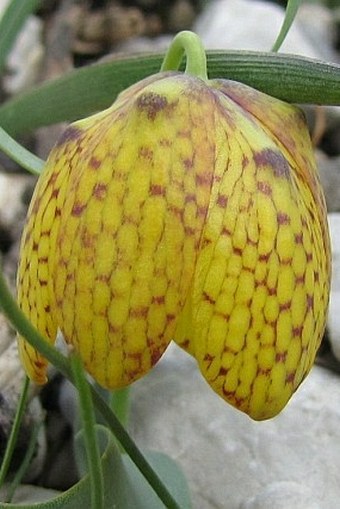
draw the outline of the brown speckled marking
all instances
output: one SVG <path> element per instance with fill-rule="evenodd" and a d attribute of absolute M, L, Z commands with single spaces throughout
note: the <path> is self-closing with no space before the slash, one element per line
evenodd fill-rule
<path fill-rule="evenodd" d="M 106 196 L 107 192 L 107 185 L 104 183 L 102 183 L 98 182 L 95 186 L 93 190 L 93 196 L 97 199 L 99 200 L 103 200 Z"/>
<path fill-rule="evenodd" d="M 257 166 L 271 166 L 276 177 L 281 177 L 289 179 L 290 174 L 290 170 L 289 165 L 287 161 L 283 155 L 279 152 L 275 151 L 272 149 L 266 149 L 254 154 L 254 160 Z"/>
<path fill-rule="evenodd" d="M 144 110 L 150 120 L 154 120 L 157 114 L 165 108 L 168 104 L 167 97 L 151 92 L 145 92 L 138 97 L 137 102 L 137 106 L 140 110 Z"/>
<path fill-rule="evenodd" d="M 74 126 L 71 125 L 64 131 L 58 140 L 55 147 L 59 147 L 65 143 L 77 140 L 83 133 L 82 130 L 79 129 Z"/>
<path fill-rule="evenodd" d="M 288 214 L 279 211 L 277 214 L 277 220 L 279 225 L 289 225 L 290 223 L 290 218 Z"/>
<path fill-rule="evenodd" d="M 72 209 L 71 214 L 72 216 L 76 216 L 77 217 L 81 215 L 86 208 L 86 204 L 79 203 L 75 203 Z"/>

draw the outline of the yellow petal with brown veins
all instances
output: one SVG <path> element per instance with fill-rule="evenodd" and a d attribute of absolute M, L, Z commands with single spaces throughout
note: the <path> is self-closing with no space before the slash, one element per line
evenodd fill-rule
<path fill-rule="evenodd" d="M 226 113 L 216 119 L 215 130 L 218 134 L 220 146 L 227 147 L 215 161 L 215 183 L 212 189 L 209 209 L 200 243 L 200 250 L 192 285 L 191 298 L 179 327 L 178 341 L 196 357 L 203 375 L 216 392 L 229 402 L 255 419 L 265 419 L 276 415 L 284 406 L 311 368 L 324 331 L 329 292 L 330 266 L 330 248 L 324 199 L 318 177 L 308 131 L 302 113 L 298 109 L 240 84 L 221 80 L 214 83 L 224 96 L 220 103 Z"/>

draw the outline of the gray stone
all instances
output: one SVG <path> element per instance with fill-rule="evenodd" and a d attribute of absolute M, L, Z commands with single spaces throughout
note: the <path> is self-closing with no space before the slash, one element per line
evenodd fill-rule
<path fill-rule="evenodd" d="M 281 414 L 272 420 L 256 423 L 227 404 L 214 393 L 202 378 L 194 361 L 173 344 L 158 365 L 149 375 L 135 384 L 132 393 L 132 432 L 141 447 L 160 450 L 168 454 L 180 464 L 188 479 L 192 495 L 193 507 L 203 509 L 226 508 L 230 509 L 283 508 L 281 501 L 283 491 L 290 502 L 284 509 L 335 509 L 340 499 L 340 486 L 338 480 L 340 465 L 338 446 L 340 439 L 340 402 L 339 377 L 319 367 L 315 367 Z M 303 506 L 300 499 L 305 493 L 307 501 L 314 500 L 313 505 Z"/>
<path fill-rule="evenodd" d="M 284 19 L 284 10 L 279 6 L 270 2 L 255 0 L 213 0 L 207 4 L 206 8 L 193 25 L 193 29 L 202 39 L 205 46 L 212 49 L 236 49 L 270 51 L 278 35 Z M 333 29 L 333 20 L 327 10 L 322 8 L 322 17 L 319 10 L 317 20 L 318 30 L 311 29 L 312 24 L 313 12 L 308 16 L 308 22 L 304 23 L 309 7 L 305 6 L 304 11 L 293 24 L 280 50 L 281 52 L 298 54 L 316 58 L 326 58 L 335 57 L 329 44 L 329 36 L 325 41 L 323 37 L 324 33 L 330 33 Z"/>
<path fill-rule="evenodd" d="M 253 497 L 246 502 L 241 504 L 240 509 L 322 509 L 322 507 L 319 503 L 315 501 L 313 494 L 303 486 L 295 482 L 278 481 L 267 486 L 257 495 Z"/>
<path fill-rule="evenodd" d="M 329 224 L 331 233 L 332 247 L 332 283 L 329 310 L 328 326 L 329 340 L 331 344 L 332 350 L 336 358 L 340 361 L 340 284 L 340 213 L 335 213 L 333 214 L 329 214 Z"/>
<path fill-rule="evenodd" d="M 316 159 L 319 171 L 321 181 L 325 194 L 328 212 L 340 212 L 340 157 L 329 157 L 320 151 L 316 151 Z"/>
<path fill-rule="evenodd" d="M 3 79 L 3 84 L 5 91 L 9 94 L 16 94 L 25 90 L 31 87 L 37 82 L 40 72 L 43 60 L 44 52 L 44 48 L 42 42 L 43 22 L 37 16 L 29 16 L 26 21 L 7 59 L 7 66 L 8 72 Z"/>

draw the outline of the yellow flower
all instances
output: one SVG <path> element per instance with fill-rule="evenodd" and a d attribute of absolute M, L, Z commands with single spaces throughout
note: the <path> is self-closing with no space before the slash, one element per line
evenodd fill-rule
<path fill-rule="evenodd" d="M 311 368 L 324 331 L 329 292 L 330 268 L 330 249 L 324 200 L 316 169 L 310 140 L 303 115 L 300 110 L 239 83 L 223 80 L 208 81 L 177 72 L 162 72 L 140 82 L 123 92 L 109 109 L 70 125 L 52 151 L 34 193 L 22 239 L 18 284 L 18 296 L 21 309 L 52 345 L 58 329 L 80 355 L 88 372 L 103 386 L 112 389 L 127 385 L 147 373 L 163 353 L 173 339 L 196 358 L 203 376 L 220 396 L 255 419 L 265 419 L 276 415 L 284 406 Z M 38 383 L 46 382 L 47 361 L 21 337 L 19 344 L 22 361 L 29 376 Z"/>

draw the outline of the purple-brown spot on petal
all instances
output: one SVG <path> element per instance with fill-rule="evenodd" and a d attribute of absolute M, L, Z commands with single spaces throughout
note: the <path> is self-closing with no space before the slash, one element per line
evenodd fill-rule
<path fill-rule="evenodd" d="M 287 355 L 287 351 L 283 352 L 281 352 L 276 354 L 275 361 L 276 362 L 285 362 L 286 360 Z"/>
<path fill-rule="evenodd" d="M 150 187 L 150 195 L 157 196 L 162 196 L 164 197 L 166 193 L 165 187 L 158 184 L 152 184 Z"/>
<path fill-rule="evenodd" d="M 137 108 L 145 112 L 150 120 L 154 120 L 158 113 L 164 109 L 168 104 L 167 97 L 157 94 L 153 92 L 145 92 L 138 97 L 137 102 Z"/>
<path fill-rule="evenodd" d="M 97 183 L 94 187 L 92 195 L 99 200 L 103 200 L 106 196 L 107 192 L 107 185 L 103 183 Z"/>
<path fill-rule="evenodd" d="M 153 155 L 153 150 L 149 147 L 145 146 L 141 146 L 139 149 L 138 156 L 144 159 L 146 159 L 150 161 L 152 160 L 154 153 Z"/>
<path fill-rule="evenodd" d="M 58 140 L 56 144 L 56 148 L 68 142 L 77 140 L 82 134 L 82 130 L 79 129 L 74 126 L 71 125 L 64 131 Z"/>
<path fill-rule="evenodd" d="M 314 303 L 314 299 L 313 295 L 309 295 L 308 293 L 307 298 L 307 309 L 309 310 L 313 309 Z"/>
<path fill-rule="evenodd" d="M 202 296 L 205 301 L 210 302 L 208 303 L 214 305 L 216 301 L 206 292 L 203 292 Z"/>
<path fill-rule="evenodd" d="M 197 174 L 196 177 L 196 185 L 199 186 L 211 186 L 212 178 L 210 172 L 206 172 L 206 173 Z"/>
<path fill-rule="evenodd" d="M 238 256 L 242 256 L 243 250 L 241 248 L 237 247 L 233 247 L 233 253 Z"/>
<path fill-rule="evenodd" d="M 294 371 L 292 372 L 287 374 L 285 382 L 288 383 L 293 383 L 294 381 L 296 372 Z"/>
<path fill-rule="evenodd" d="M 146 306 L 139 306 L 141 307 L 131 309 L 130 311 L 130 315 L 131 317 L 140 318 L 147 318 L 149 308 Z"/>
<path fill-rule="evenodd" d="M 185 226 L 184 228 L 184 232 L 186 236 L 190 236 L 195 235 L 196 231 L 195 229 L 189 226 Z"/>
<path fill-rule="evenodd" d="M 295 240 L 296 244 L 303 244 L 303 232 L 302 232 L 298 234 L 295 234 Z"/>
<path fill-rule="evenodd" d="M 187 158 L 183 159 L 183 164 L 186 170 L 190 170 L 193 167 L 194 163 L 193 159 L 192 159 Z"/>
<path fill-rule="evenodd" d="M 89 165 L 92 169 L 97 170 L 101 165 L 101 160 L 93 156 L 92 156 L 89 162 Z"/>
<path fill-rule="evenodd" d="M 281 312 L 286 311 L 291 309 L 291 301 L 288 301 L 284 303 L 279 305 L 279 311 Z"/>
<path fill-rule="evenodd" d="M 254 154 L 254 161 L 257 166 L 270 166 L 273 170 L 275 176 L 277 177 L 290 178 L 290 168 L 288 163 L 284 156 L 279 152 L 272 149 L 268 148 Z"/>
<path fill-rule="evenodd" d="M 265 253 L 267 254 L 263 254 L 259 255 L 259 258 L 258 258 L 260 262 L 265 262 L 266 264 L 269 260 L 271 253 Z"/>
<path fill-rule="evenodd" d="M 176 318 L 177 317 L 173 314 L 169 313 L 166 316 L 166 320 L 167 324 L 168 324 Z"/>
<path fill-rule="evenodd" d="M 271 187 L 268 183 L 259 181 L 257 184 L 257 189 L 262 193 L 268 196 L 271 196 L 272 192 L 272 188 Z"/>
<path fill-rule="evenodd" d="M 79 203 L 75 203 L 72 209 L 71 214 L 73 216 L 79 217 L 83 212 L 86 208 L 86 204 L 81 203 L 77 202 Z"/>
<path fill-rule="evenodd" d="M 225 208 L 227 206 L 228 200 L 228 196 L 221 194 L 220 193 L 217 199 L 217 205 L 218 205 L 223 208 Z"/>
<path fill-rule="evenodd" d="M 278 212 L 277 215 L 277 221 L 279 225 L 289 225 L 290 223 L 290 216 L 287 214 L 282 212 Z"/>
<path fill-rule="evenodd" d="M 152 303 L 156 304 L 161 305 L 165 303 L 165 297 L 164 295 L 160 295 L 158 296 L 154 296 L 152 299 Z"/>
<path fill-rule="evenodd" d="M 293 327 L 292 332 L 293 337 L 301 337 L 303 329 L 303 326 L 296 326 L 298 327 Z"/>

